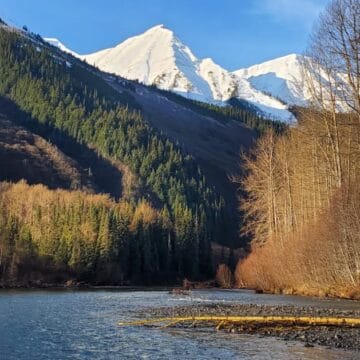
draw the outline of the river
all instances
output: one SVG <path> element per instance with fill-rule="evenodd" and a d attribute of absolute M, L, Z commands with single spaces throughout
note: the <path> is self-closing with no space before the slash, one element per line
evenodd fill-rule
<path fill-rule="evenodd" d="M 194 291 L 192 297 L 172 295 L 165 291 L 128 291 L 112 290 L 83 291 L 1 290 L 0 295 L 0 360 L 59 359 L 216 359 L 276 359 L 280 360 L 305 359 L 360 359 L 359 353 L 319 347 L 307 348 L 302 343 L 286 341 L 270 337 L 262 337 L 255 335 L 230 334 L 208 330 L 159 329 L 139 327 L 118 327 L 117 321 L 136 319 L 136 312 L 147 307 L 186 305 L 198 303 L 250 303 L 254 304 L 314 306 L 344 309 L 360 309 L 360 303 L 340 300 L 328 300 L 291 296 L 256 294 L 250 291 L 232 291 L 204 290 Z"/>

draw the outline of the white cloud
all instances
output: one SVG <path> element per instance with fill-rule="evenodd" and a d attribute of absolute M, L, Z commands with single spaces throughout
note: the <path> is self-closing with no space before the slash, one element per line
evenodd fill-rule
<path fill-rule="evenodd" d="M 271 16 L 277 21 L 300 21 L 303 25 L 307 27 L 312 25 L 317 18 L 320 13 L 324 8 L 328 1 L 326 0 L 256 0 L 255 11 L 260 13 L 267 14 Z"/>

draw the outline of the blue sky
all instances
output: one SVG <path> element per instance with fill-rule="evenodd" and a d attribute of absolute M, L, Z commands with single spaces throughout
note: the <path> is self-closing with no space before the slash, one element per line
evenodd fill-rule
<path fill-rule="evenodd" d="M 216 62 L 230 71 L 290 53 L 301 53 L 306 47 L 310 31 L 321 10 L 325 7 L 329 0 L 0 0 L 0 17 L 17 26 L 27 25 L 31 31 L 38 33 L 45 37 L 55 37 L 61 40 L 67 47 L 81 54 L 92 52 L 115 45 L 129 37 L 140 33 L 148 28 L 158 24 L 163 24 L 174 31 L 183 42 L 190 47 L 196 56 L 201 58 L 210 57 Z"/>

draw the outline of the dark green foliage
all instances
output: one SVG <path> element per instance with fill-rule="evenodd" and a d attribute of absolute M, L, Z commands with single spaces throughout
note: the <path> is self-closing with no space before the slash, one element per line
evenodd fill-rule
<path fill-rule="evenodd" d="M 234 119 L 244 123 L 251 128 L 255 130 L 260 134 L 263 134 L 266 130 L 270 129 L 274 129 L 276 133 L 280 134 L 284 132 L 288 127 L 286 123 L 279 121 L 268 119 L 263 116 L 258 114 L 259 112 L 257 108 L 253 105 L 244 100 L 241 100 L 237 98 L 233 98 L 228 101 L 230 106 L 216 109 L 217 112 L 222 113 Z"/>

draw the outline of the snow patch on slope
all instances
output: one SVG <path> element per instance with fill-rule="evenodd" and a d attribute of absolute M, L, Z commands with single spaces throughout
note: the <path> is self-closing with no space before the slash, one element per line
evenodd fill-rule
<path fill-rule="evenodd" d="M 237 93 L 238 98 L 246 100 L 255 106 L 268 117 L 272 119 L 279 120 L 291 123 L 295 121 L 293 114 L 288 110 L 288 105 L 279 100 L 272 96 L 270 96 L 255 88 L 252 85 L 247 79 L 243 78 L 238 78 Z"/>
<path fill-rule="evenodd" d="M 292 54 L 285 56 L 243 69 L 238 70 L 234 72 L 237 77 L 247 79 L 254 88 L 275 97 L 288 104 L 305 105 L 310 96 L 302 79 L 302 63 L 303 59 L 301 55 Z"/>

